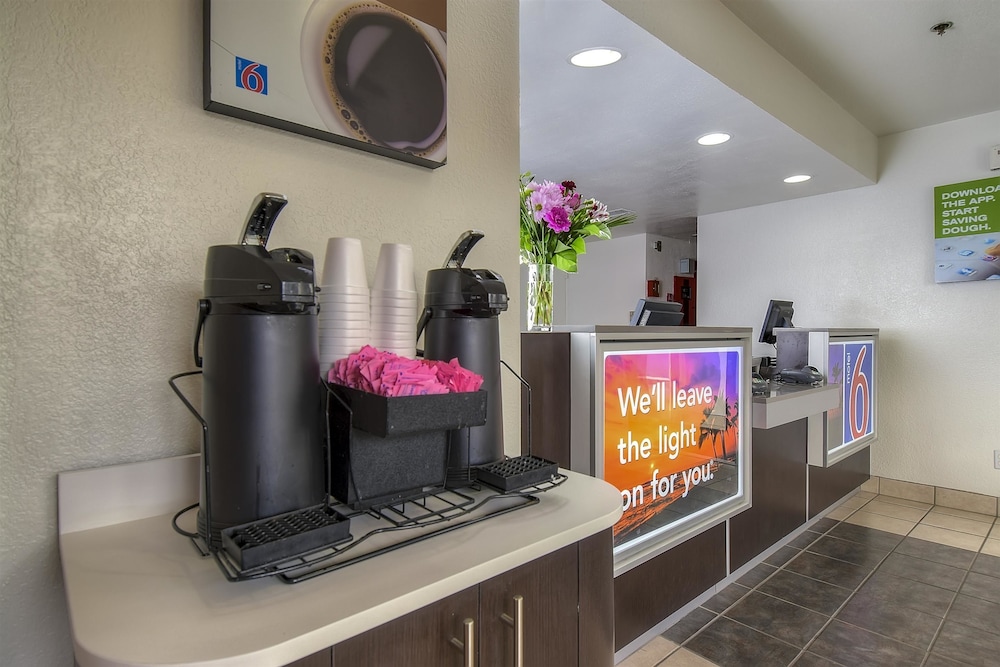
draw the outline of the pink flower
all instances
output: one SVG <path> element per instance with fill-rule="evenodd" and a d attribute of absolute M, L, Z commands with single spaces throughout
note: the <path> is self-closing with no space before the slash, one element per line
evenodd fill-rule
<path fill-rule="evenodd" d="M 543 183 L 532 188 L 533 184 L 529 184 L 528 189 L 532 191 L 528 199 L 533 216 L 536 222 L 542 222 L 548 219 L 550 211 L 554 208 L 563 206 L 562 187 L 558 184 L 548 181 L 544 181 Z"/>
<path fill-rule="evenodd" d="M 566 205 L 572 210 L 574 210 L 580 205 L 581 199 L 581 195 L 578 193 L 574 193 L 565 200 Z"/>
<path fill-rule="evenodd" d="M 550 209 L 545 218 L 548 228 L 557 233 L 567 232 L 571 226 L 569 218 L 569 212 L 564 206 L 557 206 Z"/>

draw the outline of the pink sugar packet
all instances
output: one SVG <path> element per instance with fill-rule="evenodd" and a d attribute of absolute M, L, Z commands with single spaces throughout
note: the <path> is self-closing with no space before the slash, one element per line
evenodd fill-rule
<path fill-rule="evenodd" d="M 328 373 L 328 381 L 385 397 L 426 395 L 478 391 L 483 382 L 482 376 L 462 367 L 456 358 L 447 362 L 407 358 L 366 345 L 357 352 L 335 362 Z"/>

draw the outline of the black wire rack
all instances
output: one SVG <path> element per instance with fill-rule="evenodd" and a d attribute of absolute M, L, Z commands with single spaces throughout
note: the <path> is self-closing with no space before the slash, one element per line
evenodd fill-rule
<path fill-rule="evenodd" d="M 201 536 L 191 536 L 191 540 L 202 556 L 213 556 L 226 579 L 236 582 L 274 576 L 284 583 L 299 583 L 463 527 L 471 525 L 537 504 L 539 494 L 561 485 L 568 478 L 557 472 L 545 480 L 528 487 L 509 492 L 478 484 L 462 489 L 438 489 L 418 499 L 366 510 L 353 510 L 345 505 L 335 503 L 324 507 L 342 517 L 345 525 L 362 527 L 359 534 L 336 538 L 337 542 L 324 544 L 280 559 L 255 566 L 252 560 L 225 546 L 232 541 L 239 541 L 241 532 L 257 532 L 256 525 L 268 520 L 223 530 L 223 549 L 210 550 Z M 315 507 L 303 511 L 316 511 Z"/>

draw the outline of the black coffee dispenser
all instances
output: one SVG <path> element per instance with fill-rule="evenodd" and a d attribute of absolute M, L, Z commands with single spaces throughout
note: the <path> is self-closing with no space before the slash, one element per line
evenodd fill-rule
<path fill-rule="evenodd" d="M 194 348 L 196 366 L 203 367 L 203 415 L 205 430 L 206 473 L 202 484 L 198 517 L 198 533 L 210 544 L 218 546 L 222 529 L 323 503 L 326 497 L 325 442 L 317 332 L 317 314 L 313 257 L 306 251 L 288 248 L 268 251 L 265 247 L 272 225 L 287 201 L 283 195 L 262 193 L 254 200 L 239 244 L 209 247 L 207 256 L 203 297 L 200 301 Z M 207 539 L 206 499 L 210 508 L 212 541 Z"/>
<path fill-rule="evenodd" d="M 487 414 L 485 425 L 450 432 L 448 479 L 449 486 L 470 480 L 470 467 L 497 462 L 504 458 L 500 369 L 499 314 L 508 308 L 508 296 L 503 278 L 489 269 L 469 269 L 462 266 L 473 246 L 484 236 L 482 231 L 469 230 L 459 238 L 442 268 L 428 271 L 425 285 L 424 311 L 418 326 L 417 337 L 424 333 L 424 358 L 449 361 L 454 358 L 464 367 L 483 376 L 483 387 L 487 392 Z"/>

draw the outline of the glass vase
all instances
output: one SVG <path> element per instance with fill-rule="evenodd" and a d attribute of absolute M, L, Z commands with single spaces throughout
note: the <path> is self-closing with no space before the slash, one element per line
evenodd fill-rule
<path fill-rule="evenodd" d="M 527 297 L 527 331 L 551 331 L 553 320 L 553 286 L 554 266 L 550 264 L 528 264 Z"/>

